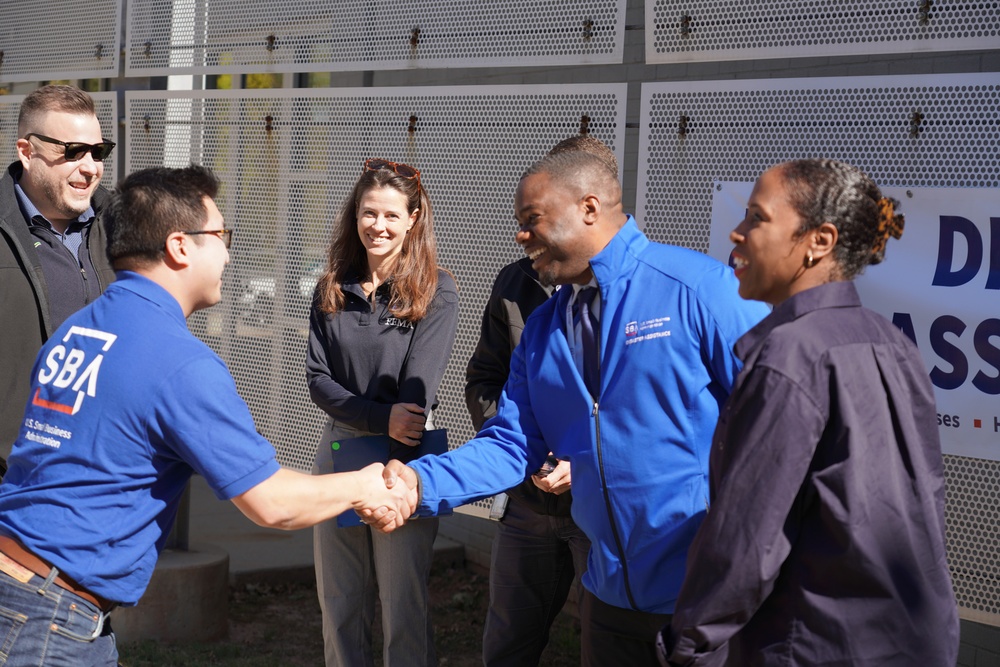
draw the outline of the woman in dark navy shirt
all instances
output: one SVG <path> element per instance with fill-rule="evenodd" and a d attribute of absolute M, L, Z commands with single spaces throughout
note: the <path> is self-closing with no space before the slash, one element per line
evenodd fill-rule
<path fill-rule="evenodd" d="M 335 455 L 331 444 L 342 439 L 371 435 L 389 435 L 393 440 L 390 457 L 410 461 L 425 429 L 430 429 L 438 389 L 454 342 L 458 313 L 457 287 L 450 274 L 438 268 L 431 205 L 417 169 L 404 164 L 370 159 L 336 222 L 327 269 L 317 286 L 311 311 L 307 377 L 311 398 L 330 418 L 318 448 L 313 472 L 332 473 Z M 326 665 L 372 666 L 371 634 L 377 594 L 381 602 L 386 667 L 437 665 L 427 602 L 427 585 L 438 519 L 420 519 L 387 536 L 364 525 L 338 527 L 334 520 L 314 528 L 317 581 L 323 618 Z"/>
<path fill-rule="evenodd" d="M 915 345 L 883 317 L 862 307 L 852 281 L 867 265 L 882 262 L 888 236 L 900 237 L 904 220 L 869 178 L 850 165 L 830 160 L 798 160 L 768 169 L 756 182 L 744 221 L 730 234 L 741 297 L 772 303 L 774 312 L 737 341 L 736 354 L 746 362 L 717 425 L 710 461 L 713 502 L 689 554 L 687 573 L 671 624 L 661 632 L 663 664 L 694 665 L 954 666 L 958 655 L 958 616 L 945 555 L 942 460 L 931 383 Z"/>

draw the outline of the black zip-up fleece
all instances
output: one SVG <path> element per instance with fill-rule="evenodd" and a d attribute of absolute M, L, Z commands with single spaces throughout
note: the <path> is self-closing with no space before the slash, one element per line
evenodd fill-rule
<path fill-rule="evenodd" d="M 396 318 L 389 312 L 390 282 L 378 287 L 374 304 L 366 299 L 356 275 L 344 281 L 345 307 L 332 316 L 317 309 L 315 297 L 310 313 L 310 330 L 307 355 L 307 381 L 312 400 L 332 418 L 355 428 L 377 434 L 387 434 L 391 408 L 394 403 L 416 403 L 432 411 L 437 405 L 437 394 L 455 339 L 458 317 L 458 296 L 456 283 L 450 274 L 439 269 L 437 288 L 426 317 L 415 324 Z M 390 453 L 403 455 L 412 450 L 401 443 Z"/>
<path fill-rule="evenodd" d="M 21 210 L 14 187 L 23 172 L 20 162 L 13 162 L 0 177 L 0 458 L 8 455 L 20 429 L 30 386 L 29 377 L 36 356 L 41 346 L 56 328 L 51 319 L 51 299 L 58 298 L 59 286 L 51 284 L 43 271 L 41 259 L 34 245 L 37 239 L 33 236 Z M 114 280 L 114 272 L 106 256 L 106 238 L 100 214 L 110 198 L 110 193 L 99 185 L 90 202 L 98 217 L 87 230 L 80 252 L 95 269 L 90 277 L 97 282 L 101 291 Z M 76 307 L 81 308 L 86 303 L 82 298 Z"/>
<path fill-rule="evenodd" d="M 555 288 L 543 286 L 538 280 L 537 274 L 531 267 L 531 260 L 527 257 L 503 267 L 497 276 L 483 315 L 480 338 L 467 366 L 465 391 L 467 407 L 477 432 L 489 418 L 496 414 L 498 402 L 509 373 L 511 356 L 520 339 L 528 316 L 554 293 Z M 530 478 L 506 492 L 513 501 L 522 503 L 535 512 L 541 515 L 571 517 L 572 491 L 558 495 L 547 493 L 536 487 Z"/>

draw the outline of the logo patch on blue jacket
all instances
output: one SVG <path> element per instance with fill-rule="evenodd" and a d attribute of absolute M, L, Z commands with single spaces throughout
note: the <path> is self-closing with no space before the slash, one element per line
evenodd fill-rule
<path fill-rule="evenodd" d="M 633 321 L 626 324 L 626 345 L 630 345 L 641 342 L 664 337 L 669 337 L 671 333 L 668 324 L 671 321 L 669 316 L 648 319 L 640 322 Z"/>

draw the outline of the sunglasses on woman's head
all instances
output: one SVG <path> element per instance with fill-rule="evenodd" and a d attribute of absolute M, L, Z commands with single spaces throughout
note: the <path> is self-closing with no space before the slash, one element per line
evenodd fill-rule
<path fill-rule="evenodd" d="M 116 144 L 105 140 L 97 144 L 89 144 L 81 142 L 65 142 L 43 135 L 36 133 L 28 133 L 24 138 L 29 139 L 33 137 L 47 143 L 62 146 L 64 150 L 63 153 L 65 159 L 70 162 L 77 161 L 83 158 L 89 151 L 95 161 L 102 161 L 110 156 Z"/>
<path fill-rule="evenodd" d="M 365 162 L 363 172 L 383 170 L 390 170 L 402 177 L 408 179 L 416 179 L 419 187 L 421 185 L 420 180 L 420 171 L 412 166 L 402 163 L 398 163 L 381 159 L 368 158 Z"/>

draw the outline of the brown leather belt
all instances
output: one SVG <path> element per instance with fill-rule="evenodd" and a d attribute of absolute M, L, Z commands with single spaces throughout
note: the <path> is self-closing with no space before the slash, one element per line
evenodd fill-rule
<path fill-rule="evenodd" d="M 43 578 L 47 578 L 53 568 L 49 565 L 26 549 L 18 541 L 0 534 L 0 552 L 26 569 Z M 60 573 L 54 578 L 53 583 L 62 588 L 77 595 L 98 607 L 101 611 L 106 613 L 115 608 L 116 604 L 88 591 Z"/>

